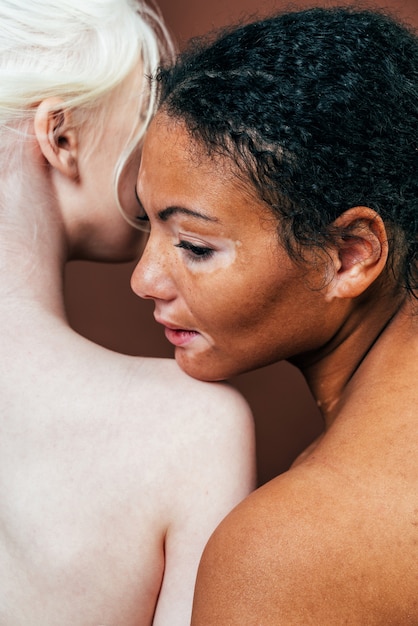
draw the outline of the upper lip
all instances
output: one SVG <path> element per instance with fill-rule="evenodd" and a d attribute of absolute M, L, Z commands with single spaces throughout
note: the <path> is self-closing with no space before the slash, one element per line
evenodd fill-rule
<path fill-rule="evenodd" d="M 186 330 L 185 328 L 172 323 L 163 319 L 157 315 L 154 314 L 154 319 L 155 317 L 156 322 L 171 330 Z"/>

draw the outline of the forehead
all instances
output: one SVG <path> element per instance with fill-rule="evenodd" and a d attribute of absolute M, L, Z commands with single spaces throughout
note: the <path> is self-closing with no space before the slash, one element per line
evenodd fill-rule
<path fill-rule="evenodd" d="M 174 166 L 190 169 L 199 169 L 200 173 L 217 171 L 218 175 L 227 169 L 232 172 L 234 164 L 232 160 L 227 158 L 208 154 L 208 150 L 199 142 L 193 138 L 186 125 L 181 119 L 171 117 L 163 112 L 158 112 L 152 121 L 146 135 L 143 152 L 144 165 L 150 159 L 165 165 Z"/>
<path fill-rule="evenodd" d="M 147 200 L 141 196 L 149 193 L 163 195 L 165 191 L 175 196 L 177 201 L 181 201 L 182 195 L 188 195 L 188 200 L 209 201 L 218 198 L 218 200 L 235 197 L 237 204 L 240 198 L 244 198 L 252 205 L 261 205 L 264 213 L 272 215 L 270 208 L 261 202 L 251 185 L 240 172 L 238 167 L 230 157 L 218 154 L 209 154 L 208 149 L 200 142 L 192 137 L 184 122 L 160 111 L 154 118 L 147 132 L 144 144 L 138 182 L 138 190 L 142 200 Z"/>

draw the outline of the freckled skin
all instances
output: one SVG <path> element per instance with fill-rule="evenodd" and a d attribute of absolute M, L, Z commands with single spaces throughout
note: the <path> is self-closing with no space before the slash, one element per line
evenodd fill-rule
<path fill-rule="evenodd" d="M 199 332 L 201 336 L 189 345 L 176 347 L 176 360 L 189 375 L 208 380 L 219 380 L 285 358 L 292 354 L 311 350 L 324 341 L 325 333 L 332 333 L 323 318 L 324 296 L 320 290 L 313 290 L 307 280 L 306 269 L 295 264 L 279 244 L 277 232 L 277 220 L 266 205 L 243 187 L 226 159 L 211 159 L 192 143 L 186 130 L 160 113 L 150 127 L 144 148 L 137 186 L 138 195 L 149 219 L 151 229 L 147 246 L 132 278 L 132 287 L 139 296 L 155 299 L 157 316 L 182 328 Z M 173 205 L 202 212 L 214 221 L 202 219 L 179 213 L 161 221 L 158 212 Z M 194 256 L 184 249 L 177 247 L 182 238 L 215 249 L 209 258 Z M 309 281 L 316 280 L 316 273 L 311 271 Z"/>

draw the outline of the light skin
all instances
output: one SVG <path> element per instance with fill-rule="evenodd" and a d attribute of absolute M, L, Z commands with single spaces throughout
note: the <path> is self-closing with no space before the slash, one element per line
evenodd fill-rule
<path fill-rule="evenodd" d="M 254 440 L 251 413 L 245 401 L 229 387 L 198 382 L 184 374 L 172 360 L 131 357 L 111 352 L 76 334 L 67 323 L 63 293 L 63 274 L 66 261 L 72 258 L 117 261 L 132 259 L 137 252 L 141 234 L 127 224 L 116 208 L 113 189 L 113 169 L 137 116 L 137 84 L 132 76 L 114 96 L 104 118 L 103 133 L 77 125 L 75 112 L 68 113 L 55 98 L 43 100 L 36 109 L 31 138 L 25 145 L 22 166 L 22 189 L 17 189 L 9 210 L 15 221 L 1 232 L 0 318 L 2 322 L 0 380 L 2 395 L 0 457 L 0 622 L 12 626 L 117 626 L 183 625 L 189 623 L 196 572 L 205 543 L 218 522 L 254 488 Z M 134 192 L 139 154 L 124 178 L 131 211 L 136 201 Z"/>
<path fill-rule="evenodd" d="M 63 110 L 60 98 L 54 97 L 42 101 L 36 109 L 34 120 L 34 130 L 39 148 L 43 157 L 49 165 L 49 172 L 66 230 L 67 240 L 72 246 L 68 253 L 71 258 L 91 258 L 95 260 L 107 260 L 110 256 L 113 260 L 122 261 L 134 258 L 138 248 L 140 238 L 118 212 L 115 205 L 114 176 L 113 170 L 133 126 L 132 120 L 135 107 L 135 94 L 137 90 L 138 73 L 136 70 L 123 84 L 117 97 L 104 104 L 108 111 L 105 117 L 103 127 L 98 136 L 93 124 L 83 130 L 79 126 L 77 111 Z M 139 149 L 124 176 L 125 185 L 132 187 L 140 160 Z M 132 190 L 129 195 L 124 194 L 126 212 L 131 211 L 135 200 Z M 121 108 L 126 115 L 121 119 Z"/>
<path fill-rule="evenodd" d="M 416 582 L 418 578 L 418 528 L 416 384 L 418 350 L 416 304 L 398 287 L 388 267 L 388 233 L 380 217 L 370 207 L 356 206 L 342 213 L 333 226 L 350 228 L 353 236 L 337 239 L 324 254 L 308 250 L 305 264 L 292 261 L 278 240 L 279 222 L 226 157 L 211 157 L 192 139 L 183 124 L 162 111 L 157 114 L 147 135 L 137 186 L 141 214 L 149 219 L 150 233 L 146 248 L 131 280 L 137 295 L 155 300 L 155 318 L 170 328 L 166 335 L 176 346 L 176 360 L 190 375 L 209 380 L 224 378 L 285 358 L 300 368 L 324 416 L 325 434 L 298 458 L 290 470 L 256 491 L 229 514 L 210 539 L 200 564 L 192 622 L 193 626 L 336 624 L 376 625 L 417 624 Z"/>

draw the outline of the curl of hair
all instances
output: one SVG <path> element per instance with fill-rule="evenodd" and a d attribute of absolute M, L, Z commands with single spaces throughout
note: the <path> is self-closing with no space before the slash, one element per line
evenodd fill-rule
<path fill-rule="evenodd" d="M 144 87 L 138 99 L 138 120 L 115 173 L 115 184 L 125 161 L 141 139 L 155 107 L 155 89 L 144 77 L 151 75 L 162 61 L 173 56 L 171 41 L 158 10 L 140 0 L 5 0 L 0 3 L 0 166 L 5 166 L 13 160 L 15 168 L 19 150 L 24 149 L 25 122 L 33 116 L 36 105 L 47 97 L 60 97 L 66 108 L 77 110 L 77 120 L 80 125 L 88 121 L 100 125 L 100 116 L 91 120 L 117 87 L 134 69 L 141 58 Z M 18 139 L 23 140 L 16 145 Z"/>
<path fill-rule="evenodd" d="M 172 67 L 161 67 L 156 77 L 159 90 L 159 103 L 169 115 L 182 119 L 192 137 L 201 143 L 209 153 L 226 155 L 235 162 L 237 171 L 278 216 L 282 242 L 294 259 L 303 260 L 306 247 L 326 248 L 339 233 L 332 229 L 332 223 L 344 211 L 355 206 L 369 206 L 382 216 L 388 230 L 392 268 L 400 283 L 412 292 L 418 288 L 417 264 L 418 190 L 418 38 L 412 30 L 380 12 L 346 8 L 316 8 L 279 15 L 224 31 L 213 41 L 196 40 Z"/>

